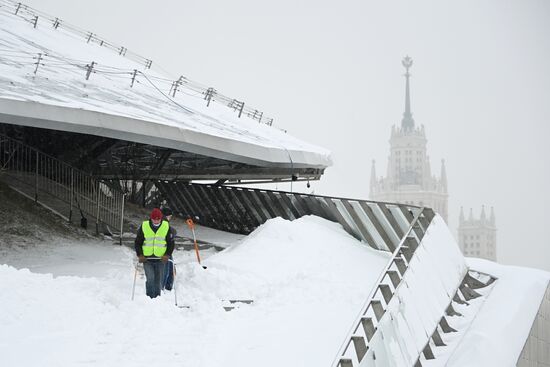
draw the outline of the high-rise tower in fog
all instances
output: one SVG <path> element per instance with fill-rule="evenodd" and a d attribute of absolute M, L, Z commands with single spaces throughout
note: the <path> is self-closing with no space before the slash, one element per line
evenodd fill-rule
<path fill-rule="evenodd" d="M 441 170 L 439 179 L 432 174 L 429 158 L 427 154 L 427 141 L 424 126 L 416 127 L 411 110 L 410 95 L 410 75 L 409 70 L 413 63 L 411 58 L 407 56 L 403 59 L 402 63 L 406 70 L 405 77 L 406 81 L 405 90 L 405 111 L 400 126 L 393 125 L 390 138 L 390 154 L 387 168 L 386 177 L 377 178 L 374 160 L 372 163 L 370 185 L 370 199 L 374 200 L 404 203 L 430 207 L 440 214 L 447 223 L 448 217 L 448 202 L 447 181 L 444 161 L 441 162 Z"/>
<path fill-rule="evenodd" d="M 479 219 L 475 219 L 471 208 L 467 220 L 461 207 L 459 219 L 458 234 L 459 245 L 464 255 L 467 256 L 482 258 L 494 261 L 497 259 L 496 246 L 496 224 L 494 211 L 492 207 L 488 219 L 485 212 L 485 207 L 483 206 Z"/>

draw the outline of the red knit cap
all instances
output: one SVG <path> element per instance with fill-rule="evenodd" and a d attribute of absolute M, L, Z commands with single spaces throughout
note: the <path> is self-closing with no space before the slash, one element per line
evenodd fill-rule
<path fill-rule="evenodd" d="M 158 220 L 162 219 L 163 215 L 161 210 L 158 208 L 154 208 L 151 213 L 150 216 L 151 219 L 154 220 Z"/>

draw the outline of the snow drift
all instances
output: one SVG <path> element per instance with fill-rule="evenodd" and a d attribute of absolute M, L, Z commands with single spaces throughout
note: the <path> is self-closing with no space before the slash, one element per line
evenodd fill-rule
<path fill-rule="evenodd" d="M 8 265 L 0 265 L 0 326 L 3 331 L 0 337 L 0 353 L 4 365 L 69 366 L 83 364 L 106 366 L 146 366 L 152 363 L 167 366 L 257 366 L 295 366 L 324 365 L 333 358 L 335 348 L 343 339 L 357 309 L 369 292 L 387 260 L 387 254 L 373 250 L 355 240 L 337 224 L 315 217 L 305 217 L 292 222 L 276 219 L 269 221 L 242 242 L 230 249 L 211 256 L 206 261 L 207 271 L 197 265 L 189 252 L 177 251 L 174 256 L 178 266 L 177 288 L 179 303 L 190 305 L 189 309 L 175 307 L 173 294 L 169 293 L 152 300 L 144 296 L 143 279 L 139 279 L 134 302 L 130 301 L 134 259 L 132 250 L 103 243 L 82 244 L 65 242 L 25 246 L 25 252 L 33 261 L 27 264 L 30 269 L 17 269 Z M 254 302 L 229 312 L 222 310 L 223 301 L 231 298 L 252 298 Z M 72 276 L 56 274 L 56 269 L 73 270 Z M 19 256 L 13 261 L 20 266 L 25 265 L 25 258 Z M 36 274 L 45 267 L 54 274 Z M 11 263 L 9 251 L 3 262 Z M 28 353 L 30 344 L 34 353 Z"/>

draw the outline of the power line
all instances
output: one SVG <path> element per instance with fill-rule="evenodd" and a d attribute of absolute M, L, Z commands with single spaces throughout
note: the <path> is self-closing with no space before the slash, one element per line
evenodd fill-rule
<path fill-rule="evenodd" d="M 90 79 L 91 73 L 123 79 L 127 76 L 131 81 L 130 88 L 136 82 L 143 86 L 146 86 L 137 79 L 137 69 L 131 70 L 113 66 L 100 64 L 94 61 L 76 59 L 59 54 L 51 50 L 47 50 L 40 46 L 31 42 L 30 44 L 35 46 L 35 52 L 29 51 L 0 48 L 0 60 L 8 61 L 14 64 L 20 65 L 31 64 L 35 66 L 34 74 L 38 72 L 39 66 L 68 70 L 67 66 L 86 70 L 86 80 Z M 267 124 L 271 126 L 273 119 L 264 117 L 262 112 L 248 106 L 242 101 L 222 95 L 212 88 L 182 76 L 176 81 L 153 75 L 147 75 L 139 70 L 140 75 L 146 78 L 150 85 L 165 98 L 187 112 L 192 112 L 190 109 L 178 103 L 159 88 L 152 80 L 156 81 L 167 86 L 172 85 L 170 91 L 175 98 L 176 91 L 194 98 L 206 99 L 207 107 L 213 100 L 239 112 L 239 118 L 244 114 L 250 118 Z M 17 6 L 20 11 L 30 11 L 31 8 L 19 3 L 15 3 L 9 0 L 0 0 L 4 4 L 8 3 Z M 88 41 L 99 40 L 92 32 L 85 33 L 74 27 L 79 33 L 88 35 Z M 56 17 L 52 23 L 56 29 L 62 22 Z M 130 52 L 122 47 L 120 53 L 125 55 Z M 102 41 L 100 45 L 112 46 L 112 44 Z M 72 29 L 64 23 L 64 29 Z M 40 13 L 33 10 L 32 14 Z M 33 62 L 39 57 L 39 62 Z"/>

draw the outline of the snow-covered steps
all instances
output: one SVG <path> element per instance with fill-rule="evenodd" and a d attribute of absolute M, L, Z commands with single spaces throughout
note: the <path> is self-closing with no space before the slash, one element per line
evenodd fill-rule
<path fill-rule="evenodd" d="M 455 305 L 455 310 L 464 316 L 447 318 L 449 323 L 459 332 L 445 335 L 446 347 L 434 348 L 435 358 L 425 365 L 431 366 L 462 367 L 504 366 L 509 367 L 522 366 L 550 366 L 550 347 L 549 322 L 543 319 L 550 320 L 550 297 L 545 301 L 545 295 L 550 284 L 550 273 L 540 270 L 504 265 L 481 259 L 466 258 L 469 269 L 498 278 L 489 287 L 475 290 L 481 297 L 467 301 L 469 305 Z"/>
<path fill-rule="evenodd" d="M 249 305 L 253 303 L 253 300 L 249 300 L 245 299 L 246 300 L 222 300 L 222 308 L 226 311 L 228 312 L 233 310 L 239 308 L 239 306 L 245 304 L 245 305 Z M 193 308 L 189 305 L 186 305 L 176 304 L 177 307 L 184 309 L 189 309 Z"/>
<path fill-rule="evenodd" d="M 415 364 L 415 366 L 433 367 L 436 366 L 444 366 L 449 353 L 464 334 L 464 331 L 469 327 L 483 303 L 492 290 L 496 277 L 473 270 L 469 270 L 456 291 L 443 316 L 431 335 L 429 340 Z"/>
<path fill-rule="evenodd" d="M 225 311 L 229 311 L 233 310 L 241 305 L 245 304 L 248 305 L 253 304 L 254 301 L 250 299 L 230 299 L 228 300 L 224 300 L 223 303 L 223 307 Z"/>

